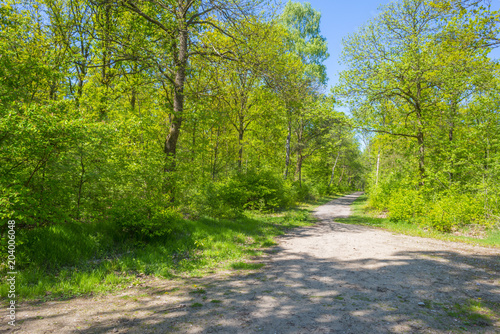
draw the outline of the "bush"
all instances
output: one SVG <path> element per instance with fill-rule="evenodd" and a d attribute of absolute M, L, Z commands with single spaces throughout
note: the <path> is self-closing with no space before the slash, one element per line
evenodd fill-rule
<path fill-rule="evenodd" d="M 232 218 L 240 216 L 243 212 L 247 197 L 245 189 L 242 189 L 238 181 L 234 179 L 229 179 L 219 182 L 213 182 L 207 183 L 198 196 L 194 198 L 195 205 L 194 203 L 195 208 L 198 213 L 207 215 L 213 217 Z"/>
<path fill-rule="evenodd" d="M 112 208 L 107 212 L 111 220 L 120 228 L 123 233 L 132 238 L 141 241 L 149 240 L 160 237 L 165 237 L 173 233 L 177 222 L 182 221 L 182 215 L 174 208 L 168 206 L 168 200 L 154 201 L 132 197 L 123 199 L 114 204 Z"/>
<path fill-rule="evenodd" d="M 268 170 L 258 171 L 254 170 L 250 170 L 246 173 L 241 173 L 236 176 L 240 187 L 246 191 L 246 202 L 243 207 L 250 209 L 265 211 L 288 207 L 294 203 L 290 188 L 286 186 L 281 176 L 277 176 Z"/>
<path fill-rule="evenodd" d="M 311 186 L 307 183 L 304 182 L 303 181 L 301 185 L 299 182 L 294 182 L 293 185 L 294 194 L 294 198 L 299 202 L 304 202 L 310 200 L 315 199 L 315 195 L 313 190 Z"/>
<path fill-rule="evenodd" d="M 470 224 L 486 224 L 484 208 L 481 201 L 467 194 L 443 194 L 440 199 L 431 204 L 429 212 L 421 220 L 423 224 L 431 227 L 437 230 L 447 232 L 451 231 L 455 228 Z"/>
<path fill-rule="evenodd" d="M 214 217 L 222 217 L 227 218 L 236 217 L 242 214 L 245 209 L 264 211 L 270 211 L 291 206 L 294 202 L 294 192 L 291 185 L 284 182 L 280 176 L 274 175 L 271 171 L 263 170 L 259 171 L 255 170 L 251 170 L 245 173 L 239 173 L 225 180 L 206 184 L 198 196 L 194 200 L 196 209 L 199 213 Z"/>
<path fill-rule="evenodd" d="M 449 232 L 457 228 L 472 224 L 487 225 L 484 203 L 479 199 L 469 194 L 457 194 L 450 191 L 444 192 L 440 194 L 424 194 L 425 190 L 419 190 L 399 188 L 393 191 L 388 196 L 380 187 L 371 193 L 370 204 L 377 209 L 387 208 L 389 211 L 388 215 L 391 220 L 417 223 L 443 232 Z"/>
<path fill-rule="evenodd" d="M 425 208 L 425 202 L 423 197 L 421 193 L 416 190 L 412 190 L 398 189 L 397 191 L 393 192 L 388 203 L 389 217 L 391 220 L 400 221 L 412 221 L 424 214 Z"/>

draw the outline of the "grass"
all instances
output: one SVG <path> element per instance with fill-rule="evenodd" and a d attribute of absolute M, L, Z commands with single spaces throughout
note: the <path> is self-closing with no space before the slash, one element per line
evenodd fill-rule
<path fill-rule="evenodd" d="M 476 245 L 492 247 L 500 247 L 500 230 L 488 230 L 483 238 L 477 238 L 452 234 L 421 227 L 419 225 L 403 222 L 393 221 L 387 218 L 379 218 L 379 212 L 370 211 L 367 207 L 368 196 L 363 195 L 354 201 L 351 208 L 351 216 L 347 218 L 337 219 L 336 221 L 348 224 L 353 224 L 381 228 L 394 232 L 412 236 L 431 238 L 448 241 L 467 243 Z M 465 227 L 464 232 L 467 232 Z"/>
<path fill-rule="evenodd" d="M 488 305 L 488 303 L 483 302 L 479 300 L 469 299 L 462 303 L 457 303 L 452 306 L 446 308 L 446 312 L 448 316 L 459 319 L 466 325 L 471 326 L 489 326 L 496 321 L 495 313 L 498 311 L 493 309 L 498 309 L 498 305 Z"/>
<path fill-rule="evenodd" d="M 261 268 L 265 265 L 261 263 L 251 263 L 241 262 L 237 262 L 232 264 L 231 263 L 231 268 L 235 270 L 256 270 Z"/>
<path fill-rule="evenodd" d="M 129 238 L 109 223 L 91 224 L 67 224 L 22 231 L 18 231 L 16 254 L 16 294 L 19 300 L 42 300 L 66 299 L 71 297 L 107 292 L 139 284 L 143 275 L 152 275 L 167 278 L 194 276 L 202 276 L 220 269 L 253 270 L 261 268 L 262 264 L 245 262 L 246 259 L 262 254 L 262 249 L 276 244 L 274 237 L 281 235 L 294 228 L 311 225 L 313 221 L 310 214 L 312 208 L 333 198 L 325 198 L 317 202 L 311 202 L 280 213 L 266 214 L 258 212 L 246 212 L 243 217 L 231 220 L 210 218 L 202 218 L 198 220 L 186 220 L 173 223 L 170 234 L 160 239 L 139 242 Z M 6 278 L 7 268 L 5 264 L 0 269 L 0 295 L 6 296 L 9 288 Z M 193 293 L 203 293 L 199 289 Z"/>

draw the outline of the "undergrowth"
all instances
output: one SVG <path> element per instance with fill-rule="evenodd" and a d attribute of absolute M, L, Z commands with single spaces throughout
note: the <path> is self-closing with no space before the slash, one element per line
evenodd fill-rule
<path fill-rule="evenodd" d="M 466 236 L 472 234 L 471 227 L 465 226 L 453 232 L 456 234 L 439 231 L 431 228 L 426 225 L 421 225 L 404 221 L 398 221 L 384 217 L 384 213 L 371 209 L 368 204 L 368 195 L 363 195 L 354 201 L 351 208 L 351 216 L 347 218 L 338 219 L 339 222 L 350 224 L 364 225 L 369 226 L 383 228 L 393 232 L 414 236 L 433 238 L 441 240 L 460 242 L 492 247 L 500 247 L 500 230 L 493 228 L 483 228 L 479 237 Z"/>
<path fill-rule="evenodd" d="M 311 208 L 333 198 L 331 197 L 278 213 L 264 213 L 256 211 L 246 211 L 240 218 L 230 219 L 202 218 L 195 220 L 176 219 L 170 223 L 168 233 L 146 241 L 129 238 L 113 222 L 94 224 L 66 224 L 28 230 L 19 230 L 17 235 L 16 266 L 18 273 L 16 280 L 16 293 L 19 300 L 44 300 L 61 299 L 118 289 L 139 283 L 136 276 L 151 275 L 167 278 L 173 278 L 183 276 L 199 276 L 221 269 L 248 270 L 261 268 L 260 264 L 246 264 L 245 259 L 260 255 L 263 248 L 275 245 L 274 237 L 283 234 L 289 229 L 312 224 L 310 213 Z M 1 268 L 0 294 L 6 297 L 8 290 L 8 284 L 6 279 L 7 267 Z M 29 252 L 23 249 L 37 250 Z"/>

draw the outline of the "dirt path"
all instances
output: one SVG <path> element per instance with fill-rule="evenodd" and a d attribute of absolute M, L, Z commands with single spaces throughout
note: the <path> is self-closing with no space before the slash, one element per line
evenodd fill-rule
<path fill-rule="evenodd" d="M 318 208 L 315 214 L 320 220 L 315 226 L 295 230 L 287 236 L 280 238 L 279 245 L 269 251 L 267 256 L 257 260 L 266 264 L 263 269 L 253 272 L 229 273 L 198 279 L 171 281 L 143 278 L 140 286 L 113 295 L 25 306 L 17 315 L 22 322 L 13 332 L 20 333 L 277 333 L 446 333 L 454 332 L 473 333 L 500 333 L 499 309 L 500 305 L 500 254 L 499 250 L 392 234 L 385 231 L 358 226 L 335 223 L 334 218 L 349 216 L 349 206 L 360 193 L 356 193 L 336 200 Z"/>

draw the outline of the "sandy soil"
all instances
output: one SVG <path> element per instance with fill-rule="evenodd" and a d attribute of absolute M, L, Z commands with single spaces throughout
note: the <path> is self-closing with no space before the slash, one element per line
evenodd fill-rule
<path fill-rule="evenodd" d="M 18 312 L 19 325 L 9 330 L 4 316 L 0 330 L 17 333 L 354 333 L 500 333 L 500 251 L 496 249 L 397 235 L 379 229 L 335 223 L 335 218 L 349 216 L 349 206 L 360 193 L 356 193 L 331 202 L 318 208 L 315 213 L 319 220 L 315 226 L 299 229 L 279 239 L 279 245 L 267 251 L 267 255 L 254 261 L 266 264 L 264 268 L 257 271 L 219 273 L 210 277 L 169 281 L 150 277 L 138 277 L 141 283 L 135 287 L 109 295 L 37 304 L 25 304 Z M 483 307 L 469 310 L 469 318 L 460 313 L 460 308 L 469 305 L 471 301 L 480 302 Z M 476 315 L 486 313 L 485 319 Z"/>

